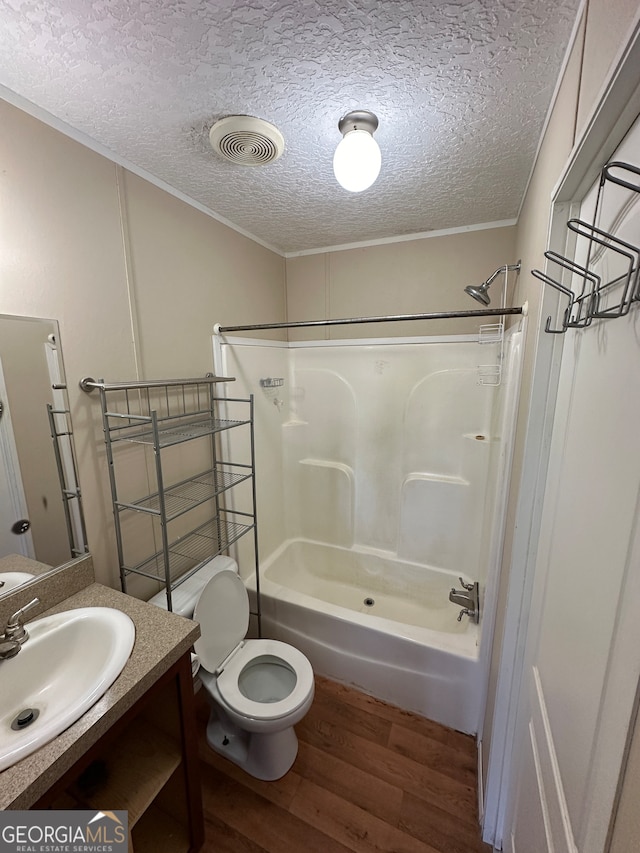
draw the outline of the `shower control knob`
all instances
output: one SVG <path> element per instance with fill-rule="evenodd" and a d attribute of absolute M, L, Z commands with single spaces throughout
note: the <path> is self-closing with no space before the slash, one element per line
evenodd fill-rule
<path fill-rule="evenodd" d="M 471 616 L 471 612 L 466 608 L 463 608 L 460 612 L 457 618 L 457 622 L 461 622 L 464 615 Z"/>
<path fill-rule="evenodd" d="M 468 591 L 472 590 L 474 588 L 474 584 L 472 583 L 468 583 L 468 584 L 463 581 L 462 577 L 459 577 L 459 580 L 462 587 Z"/>

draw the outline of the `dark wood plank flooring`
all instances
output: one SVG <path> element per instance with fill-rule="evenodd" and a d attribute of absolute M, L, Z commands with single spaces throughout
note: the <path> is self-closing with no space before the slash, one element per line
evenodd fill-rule
<path fill-rule="evenodd" d="M 299 753 L 292 769 L 281 780 L 266 783 L 255 779 L 212 751 L 205 742 L 207 709 L 202 695 L 198 700 L 198 722 L 206 837 L 203 853 L 400 853 L 490 853 L 491 848 L 481 842 L 477 816 L 476 748 L 474 739 L 328 680 L 316 678 L 316 696 L 310 712 L 297 727 Z"/>

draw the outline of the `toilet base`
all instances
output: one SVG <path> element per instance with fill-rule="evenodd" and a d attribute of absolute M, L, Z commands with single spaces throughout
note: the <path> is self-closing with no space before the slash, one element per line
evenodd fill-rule
<path fill-rule="evenodd" d="M 285 775 L 294 763 L 298 750 L 298 740 L 293 726 L 277 731 L 268 733 L 248 732 L 239 728 L 218 708 L 212 708 L 206 734 L 208 744 L 213 750 L 231 761 L 255 778 L 266 781 L 274 781 Z"/>

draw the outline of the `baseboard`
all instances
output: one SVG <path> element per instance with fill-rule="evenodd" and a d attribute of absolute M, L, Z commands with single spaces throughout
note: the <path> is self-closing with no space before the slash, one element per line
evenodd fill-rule
<path fill-rule="evenodd" d="M 482 759 L 483 755 L 483 751 L 482 740 L 478 740 L 477 745 L 477 758 L 478 762 L 477 777 L 478 807 L 478 818 L 480 824 L 482 827 L 484 815 L 484 792 L 483 769 L 483 763 Z"/>

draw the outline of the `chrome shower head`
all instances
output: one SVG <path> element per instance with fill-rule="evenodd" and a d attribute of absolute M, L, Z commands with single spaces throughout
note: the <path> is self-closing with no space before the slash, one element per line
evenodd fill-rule
<path fill-rule="evenodd" d="M 522 264 L 519 260 L 516 264 L 510 265 L 506 265 L 497 269 L 491 276 L 479 286 L 471 285 L 465 287 L 465 293 L 471 296 L 483 305 L 488 306 L 491 300 L 488 294 L 488 289 L 496 278 L 503 273 L 504 277 L 504 282 L 502 304 L 504 308 L 506 305 L 506 299 L 507 277 L 509 271 L 515 271 L 519 272 Z"/>
<path fill-rule="evenodd" d="M 479 286 L 471 285 L 465 287 L 465 292 L 484 305 L 490 305 L 490 299 L 488 292 L 489 283 L 488 281 Z"/>

